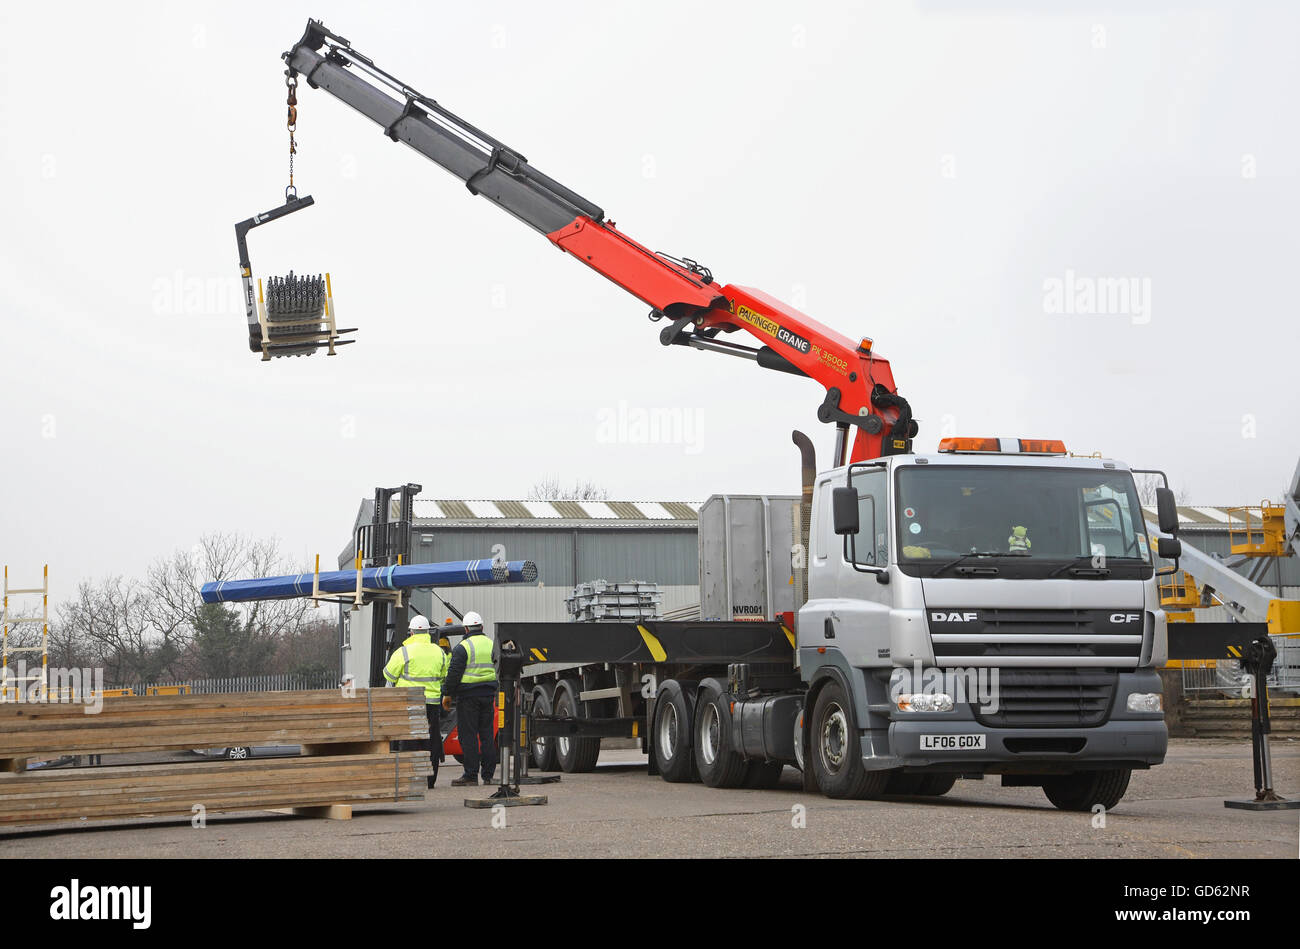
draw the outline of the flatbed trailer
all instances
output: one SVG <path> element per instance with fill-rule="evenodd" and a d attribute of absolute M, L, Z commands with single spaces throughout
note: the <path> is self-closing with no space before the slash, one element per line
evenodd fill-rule
<path fill-rule="evenodd" d="M 690 731 L 699 682 L 711 678 L 726 681 L 736 665 L 746 666 L 752 682 L 767 689 L 799 690 L 800 678 L 795 665 L 794 635 L 788 621 L 644 621 L 637 623 L 562 623 L 502 622 L 495 629 L 501 643 L 514 642 L 527 661 L 522 678 L 526 709 L 525 728 L 532 768 L 573 773 L 594 770 L 602 738 L 636 738 L 649 757 L 650 774 L 673 780 L 694 778 L 693 771 L 679 776 L 683 763 L 668 754 L 669 774 L 662 772 L 663 749 L 691 748 Z M 672 713 L 661 713 L 656 727 L 656 701 L 665 682 Z"/>

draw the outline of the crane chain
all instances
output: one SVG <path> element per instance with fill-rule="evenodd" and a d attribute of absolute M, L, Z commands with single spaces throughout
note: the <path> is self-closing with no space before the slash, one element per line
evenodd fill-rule
<path fill-rule="evenodd" d="M 296 153 L 295 135 L 297 120 L 297 103 L 296 90 L 298 82 L 296 72 L 290 69 L 285 71 L 287 92 L 287 127 L 289 134 L 289 146 L 288 150 L 289 164 L 289 183 L 285 190 L 286 201 L 297 198 L 297 191 L 294 181 L 294 157 Z"/>

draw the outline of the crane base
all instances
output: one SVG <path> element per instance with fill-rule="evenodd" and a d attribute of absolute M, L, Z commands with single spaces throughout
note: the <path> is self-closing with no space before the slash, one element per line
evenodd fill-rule
<path fill-rule="evenodd" d="M 548 804 L 548 798 L 544 795 L 524 795 L 507 788 L 503 796 L 501 790 L 489 798 L 464 799 L 464 806 L 476 809 L 489 809 L 499 806 L 511 807 L 516 806 L 536 806 Z"/>
<path fill-rule="evenodd" d="M 1268 792 L 1273 796 L 1260 799 L 1232 799 L 1223 801 L 1225 808 L 1255 811 L 1271 811 L 1300 809 L 1300 799 L 1289 799 L 1277 796 L 1274 792 Z"/>

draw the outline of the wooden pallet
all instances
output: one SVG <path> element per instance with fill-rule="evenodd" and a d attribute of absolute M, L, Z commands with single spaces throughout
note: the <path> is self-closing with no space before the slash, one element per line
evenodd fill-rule
<path fill-rule="evenodd" d="M 349 697 L 340 690 L 316 690 L 296 692 L 252 692 L 212 695 L 108 697 L 99 713 L 87 714 L 87 706 L 73 703 L 17 703 L 0 705 L 0 772 L 19 769 L 21 759 L 67 755 L 114 754 L 287 743 L 302 744 L 417 739 L 429 737 L 423 692 L 418 688 L 359 690 Z"/>
<path fill-rule="evenodd" d="M 338 818 L 350 816 L 353 803 L 401 802 L 423 799 L 432 769 L 428 752 L 340 754 L 237 761 L 218 761 L 0 774 L 0 826 L 68 821 L 134 818 L 252 810 L 272 810 Z"/>

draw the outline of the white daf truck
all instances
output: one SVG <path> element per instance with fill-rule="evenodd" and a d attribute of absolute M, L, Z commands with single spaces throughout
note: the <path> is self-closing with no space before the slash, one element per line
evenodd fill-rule
<path fill-rule="evenodd" d="M 818 474 L 813 499 L 807 599 L 797 614 L 798 664 L 808 688 L 801 704 L 801 735 L 819 786 L 831 796 L 860 797 L 892 790 L 942 794 L 958 777 L 1000 774 L 1004 785 L 1041 785 L 1053 804 L 1071 810 L 1113 806 L 1125 792 L 1131 770 L 1161 763 L 1167 744 L 1157 669 L 1167 660 L 1166 622 L 1133 475 L 1125 464 L 1099 458 L 1066 457 L 1062 444 L 1002 439 L 945 439 L 939 453 L 898 456 Z M 1175 526 L 1171 497 L 1164 497 L 1164 529 Z M 1175 545 L 1159 552 L 1175 557 Z"/>
<path fill-rule="evenodd" d="M 788 764 L 802 770 L 806 787 L 837 798 L 946 794 L 958 779 L 998 775 L 1005 786 L 1041 786 L 1052 804 L 1071 811 L 1114 806 L 1124 794 L 1132 771 L 1162 763 L 1168 742 L 1157 670 L 1166 660 L 1166 622 L 1156 587 L 1156 556 L 1177 557 L 1176 540 L 1150 549 L 1132 471 L 1115 460 L 1069 457 L 1060 443 L 1011 439 L 945 439 L 938 453 L 898 455 L 817 473 L 805 447 L 803 514 L 781 518 L 776 498 L 713 498 L 701 513 L 701 588 L 707 604 L 700 622 L 500 623 L 499 636 L 569 669 L 541 666 L 525 677 L 534 701 L 533 762 L 544 769 L 587 770 L 595 766 L 601 736 L 640 736 L 653 770 L 669 781 L 701 780 L 712 787 L 776 786 Z M 1159 488 L 1162 530 L 1177 527 L 1172 494 Z M 737 514 L 703 516 L 725 500 Z"/>

